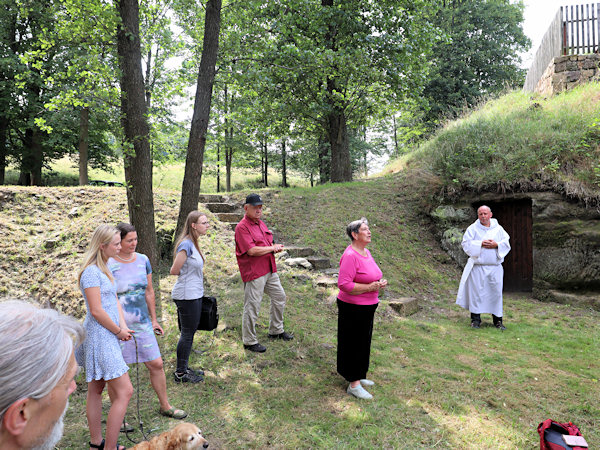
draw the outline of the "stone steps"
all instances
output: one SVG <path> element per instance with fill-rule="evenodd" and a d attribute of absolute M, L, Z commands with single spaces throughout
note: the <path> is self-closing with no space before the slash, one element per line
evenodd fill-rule
<path fill-rule="evenodd" d="M 199 203 L 222 203 L 225 201 L 224 196 L 223 196 L 219 194 L 200 194 L 199 197 Z"/>
<path fill-rule="evenodd" d="M 285 249 L 292 258 L 301 257 L 307 257 L 315 254 L 314 249 L 307 247 L 289 246 L 288 248 L 286 245 Z"/>
<path fill-rule="evenodd" d="M 215 213 L 232 213 L 237 212 L 238 208 L 236 205 L 228 203 L 206 203 L 205 205 L 210 212 Z"/>
<path fill-rule="evenodd" d="M 214 194 L 204 194 L 199 196 L 199 201 L 205 204 L 208 210 L 212 212 L 216 216 L 219 221 L 229 224 L 230 228 L 235 232 L 235 228 L 244 215 L 237 205 L 226 202 L 230 199 L 222 195 Z M 315 255 L 315 251 L 310 247 L 291 246 L 284 249 L 290 257 L 286 261 L 287 265 L 292 266 L 299 266 L 316 270 L 327 270 L 331 268 L 331 264 L 328 258 Z M 288 263 L 291 259 L 292 262 Z"/>
<path fill-rule="evenodd" d="M 220 221 L 227 223 L 234 223 L 235 221 L 236 225 L 244 216 L 244 214 L 239 212 L 231 212 L 229 213 L 217 213 L 215 214 Z"/>

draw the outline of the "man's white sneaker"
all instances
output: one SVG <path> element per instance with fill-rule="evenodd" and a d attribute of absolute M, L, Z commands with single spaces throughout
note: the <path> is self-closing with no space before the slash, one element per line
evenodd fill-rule
<path fill-rule="evenodd" d="M 373 386 L 375 384 L 372 380 L 366 379 L 360 379 L 360 385 L 365 386 Z"/>
<path fill-rule="evenodd" d="M 363 399 L 372 399 L 373 397 L 370 393 L 365 390 L 359 383 L 357 386 L 353 388 L 349 385 L 346 392 L 358 398 Z"/>

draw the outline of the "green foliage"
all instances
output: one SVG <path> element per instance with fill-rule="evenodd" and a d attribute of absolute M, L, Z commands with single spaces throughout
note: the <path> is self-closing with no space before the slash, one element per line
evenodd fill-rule
<path fill-rule="evenodd" d="M 484 95 L 497 94 L 509 87 L 519 87 L 524 80 L 524 71 L 520 67 L 520 54 L 529 48 L 530 42 L 522 30 L 524 4 L 522 0 L 511 2 L 504 0 L 447 0 L 439 9 L 436 16 L 436 23 L 447 38 L 435 43 L 431 70 L 424 94 L 429 103 L 425 119 L 432 128 L 445 118 L 454 117 L 466 108 L 475 105 Z"/>

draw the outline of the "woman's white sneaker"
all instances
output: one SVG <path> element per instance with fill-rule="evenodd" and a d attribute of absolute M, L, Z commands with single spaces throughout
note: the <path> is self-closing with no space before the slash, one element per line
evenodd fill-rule
<path fill-rule="evenodd" d="M 371 399 L 374 397 L 362 387 L 361 384 L 359 384 L 354 388 L 349 385 L 346 392 L 358 398 L 363 399 Z"/>
<path fill-rule="evenodd" d="M 372 380 L 366 379 L 360 379 L 360 385 L 365 386 L 373 386 L 375 384 Z"/>

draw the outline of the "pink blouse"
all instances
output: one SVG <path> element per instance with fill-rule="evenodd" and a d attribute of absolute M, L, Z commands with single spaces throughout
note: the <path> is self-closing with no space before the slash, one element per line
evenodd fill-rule
<path fill-rule="evenodd" d="M 340 264 L 338 280 L 338 286 L 340 290 L 338 296 L 340 300 L 348 303 L 362 305 L 371 305 L 379 302 L 378 295 L 378 291 L 367 292 L 360 294 L 349 294 L 354 289 L 355 283 L 368 284 L 374 281 L 379 281 L 382 277 L 382 273 L 369 251 L 365 249 L 367 255 L 363 256 L 356 251 L 350 245 L 345 250 L 340 260 Z"/>

